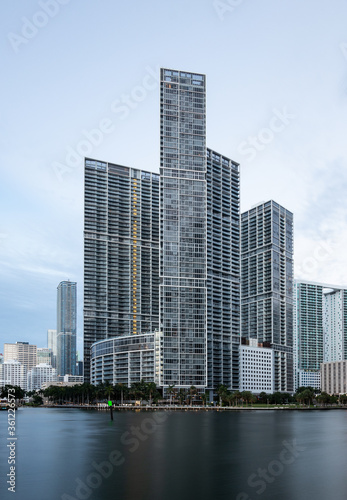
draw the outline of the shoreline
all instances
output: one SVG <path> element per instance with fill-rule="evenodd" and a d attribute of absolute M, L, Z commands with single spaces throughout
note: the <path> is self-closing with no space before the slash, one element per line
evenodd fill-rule
<path fill-rule="evenodd" d="M 265 407 L 256 407 L 252 406 L 246 407 L 214 407 L 192 406 L 171 405 L 165 406 L 125 406 L 115 405 L 111 408 L 115 411 L 185 411 L 191 411 L 195 412 L 206 411 L 222 412 L 235 411 L 270 411 L 274 410 L 279 411 L 315 411 L 338 410 L 347 410 L 347 407 L 336 406 L 326 407 L 289 407 L 285 406 Z M 71 405 L 67 404 L 65 405 L 53 405 L 23 406 L 20 408 L 49 408 L 72 409 L 94 410 L 101 411 L 110 411 L 110 406 L 84 405 Z"/>

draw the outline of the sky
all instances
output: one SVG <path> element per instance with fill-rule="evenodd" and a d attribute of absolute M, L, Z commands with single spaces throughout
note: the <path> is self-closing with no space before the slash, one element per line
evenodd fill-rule
<path fill-rule="evenodd" d="M 47 346 L 47 329 L 56 328 L 56 289 L 60 281 L 69 279 L 78 283 L 78 349 L 82 355 L 83 321 L 83 156 L 155 172 L 159 172 L 159 68 L 163 67 L 207 74 L 207 146 L 240 163 L 241 181 L 241 212 L 260 202 L 273 199 L 294 213 L 294 257 L 296 278 L 343 286 L 347 284 L 347 162 L 346 143 L 347 79 L 347 0 L 297 0 L 177 0 L 171 3 L 160 0 L 121 2 L 110 0 L 28 0 L 2 3 L 0 21 L 2 75 L 0 176 L 0 252 L 1 274 L 0 301 L 0 352 L 4 342 L 28 341 L 42 347 Z"/>

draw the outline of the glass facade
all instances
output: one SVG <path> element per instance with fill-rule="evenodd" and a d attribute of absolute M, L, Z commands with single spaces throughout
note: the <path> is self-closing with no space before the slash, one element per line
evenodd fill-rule
<path fill-rule="evenodd" d="M 155 331 L 159 326 L 159 175 L 152 173 L 90 159 L 85 159 L 85 209 L 84 242 L 84 373 L 86 382 L 90 380 L 90 347 L 94 342 L 107 338 Z"/>
<path fill-rule="evenodd" d="M 223 384 L 232 389 L 239 389 L 239 355 L 240 333 L 240 208 L 239 165 L 231 160 L 209 149 L 207 153 L 207 318 L 207 387 L 211 390 L 216 388 L 219 384 Z"/>
<path fill-rule="evenodd" d="M 159 383 L 159 375 L 161 368 L 159 353 L 160 349 L 161 335 L 159 331 L 153 333 L 125 336 L 101 341 L 92 345 L 91 350 L 91 383 L 95 385 L 102 383 L 109 382 L 113 384 L 123 384 L 130 387 L 133 382 L 137 382 L 143 379 L 146 382 L 154 382 Z"/>
<path fill-rule="evenodd" d="M 301 386 L 310 385 L 315 388 L 320 385 L 312 385 L 308 382 L 318 381 L 317 374 L 320 370 L 320 366 L 323 361 L 324 347 L 323 316 L 323 291 L 324 285 L 316 283 L 296 280 L 294 287 L 294 303 L 295 307 L 294 324 L 294 347 L 295 389 Z"/>
<path fill-rule="evenodd" d="M 160 243 L 161 247 L 160 270 L 160 319 L 163 332 L 163 374 L 161 385 L 165 387 L 172 384 L 178 387 L 188 387 L 192 385 L 202 388 L 207 386 L 207 315 L 206 311 L 207 299 L 206 283 L 207 275 L 206 229 L 206 95 L 204 75 L 166 69 L 161 69 L 160 104 L 160 222 Z"/>
<path fill-rule="evenodd" d="M 57 374 L 61 376 L 68 374 L 74 375 L 76 368 L 76 334 L 77 312 L 77 282 L 63 281 L 58 285 L 57 292 Z"/>
<path fill-rule="evenodd" d="M 293 214 L 272 200 L 255 207 L 241 215 L 241 336 L 246 339 L 252 338 L 258 340 L 259 345 L 273 348 L 275 365 L 274 378 L 274 391 L 293 392 Z"/>

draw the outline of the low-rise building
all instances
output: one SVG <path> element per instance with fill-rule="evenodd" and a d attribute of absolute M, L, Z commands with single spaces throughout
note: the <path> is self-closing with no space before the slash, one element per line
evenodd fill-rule
<path fill-rule="evenodd" d="M 160 353 L 162 336 L 160 332 L 158 332 L 117 337 L 100 341 L 93 344 L 91 348 L 91 383 L 95 385 L 108 381 L 112 384 L 121 383 L 129 387 L 133 382 L 137 382 L 143 379 L 146 382 L 154 382 L 159 385 L 159 375 L 162 368 L 161 357 Z"/>
<path fill-rule="evenodd" d="M 274 393 L 274 350 L 272 349 L 258 346 L 257 339 L 249 339 L 249 345 L 240 345 L 240 391 L 250 391 L 257 394 L 263 392 L 270 393 Z"/>
<path fill-rule="evenodd" d="M 331 395 L 343 394 L 347 394 L 347 360 L 341 360 L 343 361 L 327 362 L 321 364 L 321 386 L 322 392 L 325 392 Z"/>
<path fill-rule="evenodd" d="M 22 388 L 23 390 L 27 390 L 27 369 L 25 365 L 16 360 L 8 360 L 0 364 L 0 387 L 3 387 L 7 385 L 18 386 Z"/>
<path fill-rule="evenodd" d="M 40 363 L 34 367 L 28 372 L 27 377 L 27 390 L 32 391 L 41 389 L 44 382 L 56 382 L 57 380 L 56 369 L 52 368 L 51 364 L 44 363 Z"/>

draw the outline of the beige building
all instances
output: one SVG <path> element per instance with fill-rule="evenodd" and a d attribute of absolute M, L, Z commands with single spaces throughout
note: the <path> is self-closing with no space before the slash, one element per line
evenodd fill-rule
<path fill-rule="evenodd" d="M 32 345 L 27 342 L 16 342 L 15 344 L 5 343 L 4 346 L 4 361 L 15 360 L 19 361 L 22 365 L 26 366 L 28 371 L 37 365 L 37 345 Z"/>
<path fill-rule="evenodd" d="M 331 395 L 343 394 L 347 394 L 347 360 L 340 361 L 321 363 L 321 390 Z"/>

